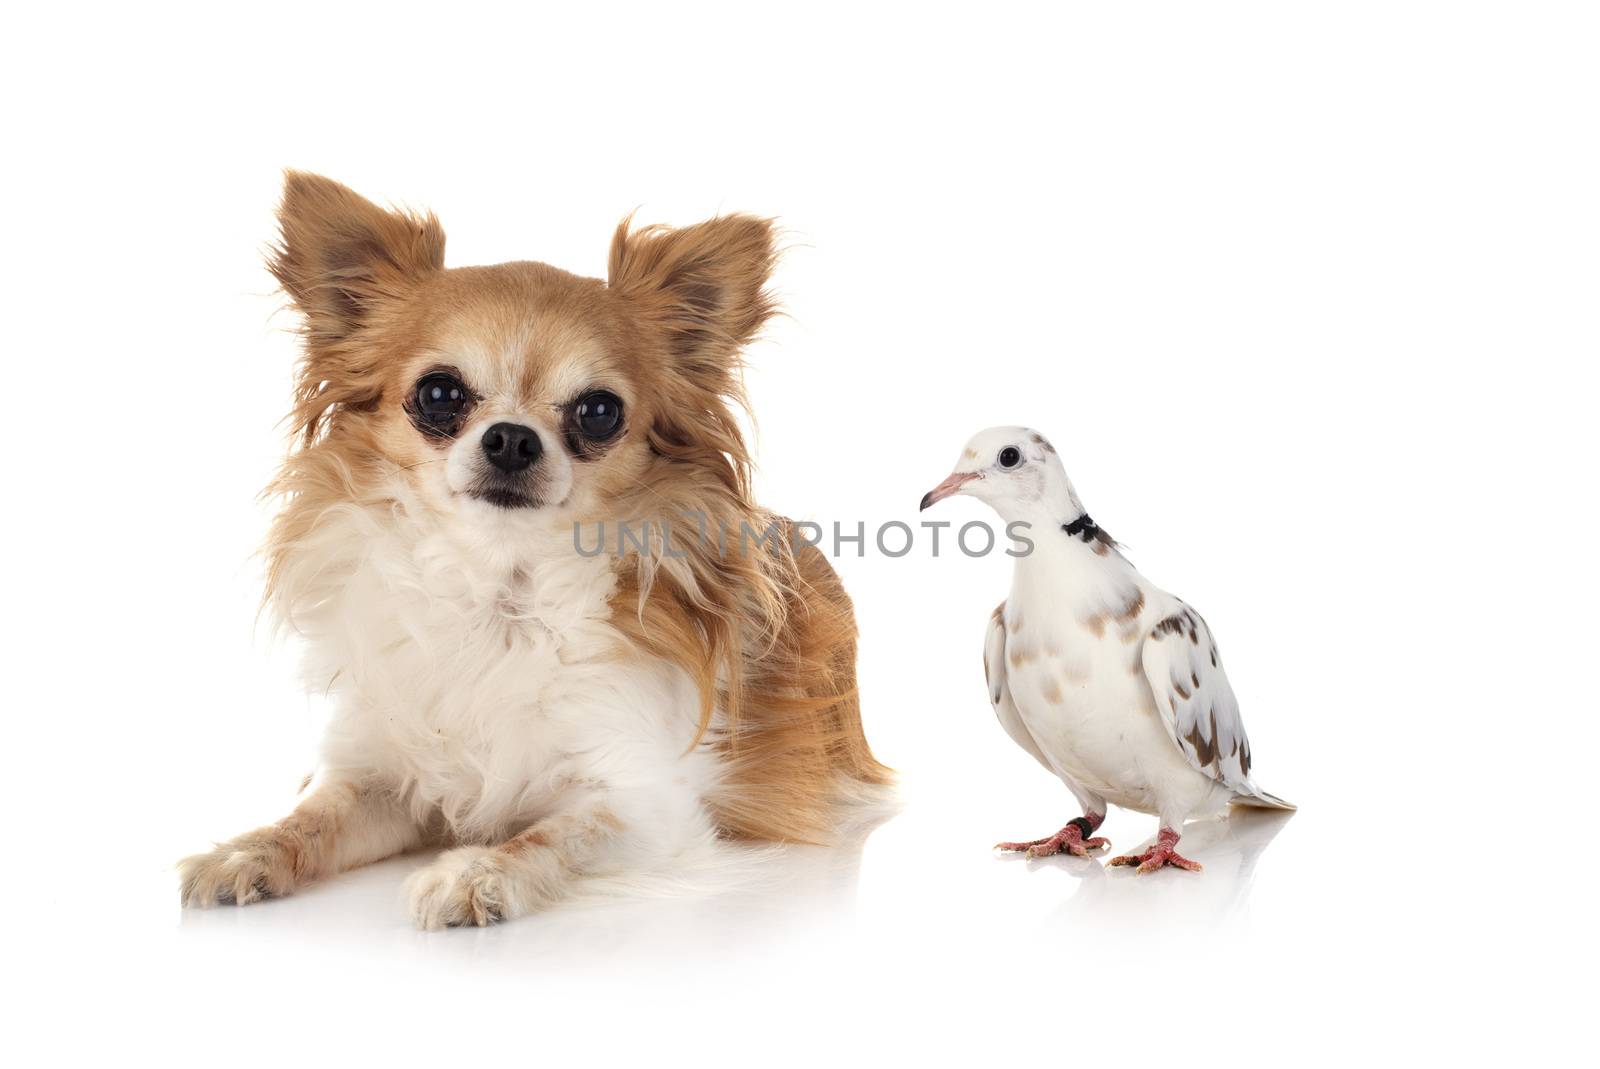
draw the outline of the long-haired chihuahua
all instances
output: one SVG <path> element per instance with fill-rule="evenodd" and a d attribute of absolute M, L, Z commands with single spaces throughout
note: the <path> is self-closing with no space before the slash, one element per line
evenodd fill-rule
<path fill-rule="evenodd" d="M 291 421 L 295 442 L 272 489 L 283 500 L 266 545 L 268 608 L 305 641 L 308 683 L 334 700 L 317 767 L 289 816 L 179 864 L 186 904 L 249 903 L 425 844 L 449 847 L 407 882 L 409 912 L 418 926 L 483 925 L 547 907 L 589 878 L 643 871 L 720 839 L 825 840 L 841 806 L 889 782 L 863 737 L 855 688 L 855 629 L 851 604 L 825 557 L 752 500 L 749 450 L 739 428 L 741 351 L 775 310 L 766 288 L 776 251 L 769 221 L 736 214 L 679 229 L 618 226 L 604 282 L 531 261 L 447 270 L 438 220 L 380 208 L 330 179 L 289 172 L 269 267 L 305 321 Z"/>

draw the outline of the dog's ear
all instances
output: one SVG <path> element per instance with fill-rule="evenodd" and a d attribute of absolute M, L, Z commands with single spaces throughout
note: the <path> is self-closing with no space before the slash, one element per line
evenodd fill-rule
<path fill-rule="evenodd" d="M 746 215 L 731 215 L 679 229 L 653 226 L 630 232 L 630 219 L 619 224 L 610 251 L 608 277 L 610 287 L 628 298 L 666 334 L 674 368 L 705 390 L 720 394 L 729 392 L 740 351 L 775 311 L 775 303 L 764 289 L 777 257 L 773 222 Z"/>
<path fill-rule="evenodd" d="M 305 172 L 287 171 L 278 218 L 282 237 L 269 255 L 269 268 L 306 318 L 308 342 L 314 347 L 340 342 L 364 325 L 378 303 L 407 294 L 422 279 L 443 267 L 445 237 L 436 217 L 386 211 L 333 180 Z"/>

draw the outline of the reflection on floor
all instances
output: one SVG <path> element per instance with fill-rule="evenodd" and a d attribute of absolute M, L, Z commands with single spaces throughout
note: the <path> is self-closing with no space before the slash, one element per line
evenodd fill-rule
<path fill-rule="evenodd" d="M 385 862 L 311 887 L 289 898 L 238 908 L 180 911 L 183 936 L 240 943 L 287 940 L 370 945 L 374 937 L 401 957 L 463 959 L 475 967 L 498 964 L 566 976 L 618 970 L 669 970 L 686 961 L 731 963 L 787 952 L 817 954 L 877 940 L 887 948 L 926 939 L 926 931 L 909 929 L 903 896 L 914 893 L 941 913 L 993 913 L 992 928 L 1055 932 L 1138 930 L 1190 924 L 1211 926 L 1239 914 L 1247 904 L 1257 862 L 1291 815 L 1238 809 L 1226 818 L 1187 825 L 1184 852 L 1206 866 L 1202 875 L 1171 870 L 1140 876 L 1127 869 L 1109 870 L 1098 860 L 1059 857 L 1030 862 L 1017 855 L 988 855 L 975 848 L 976 833 L 963 832 L 958 850 L 932 817 L 881 811 L 861 814 L 832 847 L 730 848 L 718 869 L 694 874 L 656 895 L 609 898 L 602 895 L 487 930 L 423 933 L 411 929 L 398 893 L 407 873 L 431 860 L 423 853 Z"/>
<path fill-rule="evenodd" d="M 1200 875 L 1169 869 L 1143 875 L 1130 868 L 1105 866 L 1104 859 L 1116 853 L 1139 853 L 1154 843 L 1154 836 L 1131 848 L 1105 851 L 1100 859 L 1060 857 L 1023 864 L 1061 867 L 1081 883 L 1055 914 L 1061 920 L 1092 918 L 1098 922 L 1126 922 L 1143 926 L 1176 926 L 1219 922 L 1238 917 L 1247 905 L 1257 862 L 1271 841 L 1293 816 L 1290 812 L 1236 808 L 1223 818 L 1189 823 L 1183 831 L 1181 850 L 1205 867 Z M 1022 860 L 1020 855 L 1008 854 L 1004 858 Z"/>

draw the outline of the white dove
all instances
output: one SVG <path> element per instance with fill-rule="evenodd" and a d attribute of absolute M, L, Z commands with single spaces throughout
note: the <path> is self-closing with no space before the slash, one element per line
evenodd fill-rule
<path fill-rule="evenodd" d="M 922 509 L 955 494 L 970 495 L 990 505 L 1021 538 L 1014 573 L 1011 595 L 993 612 L 986 636 L 984 658 L 990 700 L 1007 735 L 1067 785 L 1084 813 L 1047 838 L 996 846 L 1041 858 L 1064 851 L 1082 856 L 1108 842 L 1092 835 L 1105 818 L 1107 802 L 1160 817 L 1159 837 L 1149 851 L 1113 858 L 1111 865 L 1136 865 L 1141 873 L 1169 865 L 1198 872 L 1201 866 L 1175 852 L 1185 820 L 1218 812 L 1231 803 L 1278 809 L 1295 808 L 1257 787 L 1251 777 L 1251 753 L 1236 700 L 1210 630 L 1199 614 L 1179 599 L 1152 585 L 1118 552 L 1117 545 L 1086 513 L 1051 443 L 1027 427 L 1001 427 L 982 431 L 968 443 L 953 473 L 922 499 Z"/>

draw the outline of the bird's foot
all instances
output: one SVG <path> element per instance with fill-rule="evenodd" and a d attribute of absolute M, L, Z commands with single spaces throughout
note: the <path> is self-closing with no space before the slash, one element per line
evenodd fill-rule
<path fill-rule="evenodd" d="M 1175 848 L 1180 837 L 1179 833 L 1169 828 L 1161 828 L 1155 845 L 1140 854 L 1118 856 L 1110 860 L 1110 866 L 1137 866 L 1137 872 L 1142 873 L 1152 872 L 1166 866 L 1170 866 L 1196 872 L 1203 870 L 1201 865 L 1178 854 Z"/>
<path fill-rule="evenodd" d="M 1104 814 L 1090 813 L 1069 822 L 1053 836 L 1025 842 L 1001 842 L 996 844 L 995 849 L 1010 852 L 1025 852 L 1029 858 L 1042 858 L 1064 853 L 1088 858 L 1090 851 L 1109 846 L 1109 840 L 1102 837 L 1086 838 L 1103 822 Z"/>

